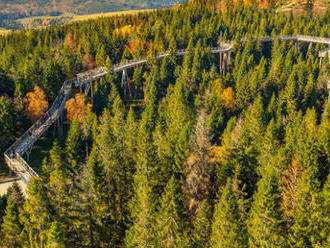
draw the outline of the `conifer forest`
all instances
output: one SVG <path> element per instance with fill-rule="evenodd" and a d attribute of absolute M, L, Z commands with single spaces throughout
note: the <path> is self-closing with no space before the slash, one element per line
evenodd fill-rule
<path fill-rule="evenodd" d="M 168 8 L 128 15 L 105 17 L 38 29 L 25 29 L 0 36 L 0 188 L 5 184 L 1 180 L 14 180 L 7 193 L 0 195 L 0 248 L 60 248 L 73 247 L 104 248 L 108 247 L 129 248 L 137 247 L 172 248 L 325 248 L 330 247 L 330 21 L 329 9 L 323 14 L 313 13 L 313 1 L 306 1 L 304 12 L 298 13 L 275 11 L 273 0 L 193 0 Z M 104 74 L 87 84 L 76 86 L 89 71 L 96 68 Z M 34 140 L 31 144 L 22 145 L 23 139 Z M 40 135 L 31 126 L 45 129 Z M 31 178 L 26 179 L 23 174 L 28 172 Z M 58 113 L 55 121 L 49 122 Z"/>

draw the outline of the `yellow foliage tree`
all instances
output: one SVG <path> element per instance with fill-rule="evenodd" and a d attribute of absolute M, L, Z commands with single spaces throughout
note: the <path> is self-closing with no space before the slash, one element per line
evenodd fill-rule
<path fill-rule="evenodd" d="M 71 124 L 76 117 L 81 124 L 85 123 L 87 111 L 90 106 L 90 105 L 85 103 L 85 98 L 84 94 L 79 93 L 77 94 L 76 94 L 74 98 L 72 98 L 66 102 L 65 107 L 65 108 L 67 112 L 67 119 L 68 119 Z"/>
<path fill-rule="evenodd" d="M 141 28 L 130 25 L 127 25 L 125 26 L 124 26 L 120 28 L 116 28 L 114 31 L 114 33 L 118 36 L 127 37 L 132 34 L 135 33 L 137 33 L 140 29 Z"/>
<path fill-rule="evenodd" d="M 221 92 L 220 96 L 220 100 L 221 102 L 227 110 L 233 110 L 235 106 L 235 95 L 233 89 L 230 87 L 227 88 Z"/>
<path fill-rule="evenodd" d="M 39 117 L 40 117 L 45 113 L 48 108 L 48 102 L 46 99 L 46 95 L 42 89 L 38 86 L 34 86 L 34 90 L 31 92 L 27 93 L 24 99 L 24 103 L 26 104 L 25 113 L 26 116 L 33 122 L 37 121 Z"/>

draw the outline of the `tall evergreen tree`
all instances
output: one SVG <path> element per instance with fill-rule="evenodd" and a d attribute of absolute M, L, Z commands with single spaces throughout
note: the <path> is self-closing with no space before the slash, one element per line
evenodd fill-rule
<path fill-rule="evenodd" d="M 249 243 L 251 247 L 280 247 L 285 246 L 284 239 L 286 233 L 284 226 L 280 204 L 281 198 L 279 190 L 278 179 L 275 170 L 268 165 L 264 170 L 262 177 L 257 184 L 258 188 L 253 201 L 248 222 Z"/>
<path fill-rule="evenodd" d="M 160 202 L 160 206 L 158 212 L 155 217 L 156 221 L 155 227 L 156 233 L 156 247 L 163 247 L 167 248 L 172 247 L 185 247 L 184 243 L 183 234 L 184 227 L 183 210 L 182 193 L 177 181 L 173 176 L 168 183 L 166 187 Z"/>
<path fill-rule="evenodd" d="M 48 230 L 48 225 L 51 221 L 52 216 L 51 212 L 51 208 L 50 201 L 47 195 L 46 189 L 39 178 L 34 178 L 29 181 L 29 184 L 27 194 L 28 197 L 23 206 L 22 212 L 20 212 L 20 220 L 23 226 L 24 226 L 22 236 L 24 240 L 24 246 L 35 247 L 42 247 L 46 238 L 46 230 Z"/>
<path fill-rule="evenodd" d="M 314 165 L 304 170 L 304 171 L 302 176 L 298 183 L 298 188 L 296 192 L 297 202 L 293 217 L 294 223 L 291 228 L 293 230 L 289 240 L 291 245 L 299 248 L 302 247 L 325 247 L 328 241 L 329 227 L 329 220 L 324 215 L 324 209 L 322 209 L 324 202 L 323 194 L 319 190 L 319 183 L 316 177 L 317 170 Z"/>
<path fill-rule="evenodd" d="M 6 212 L 5 210 L 5 215 L 3 218 L 3 222 L 1 225 L 1 239 L 0 243 L 4 246 L 10 248 L 15 248 L 20 247 L 20 233 L 22 229 L 22 227 L 19 221 L 18 210 L 18 208 L 11 197 L 9 197 L 7 203 Z"/>
<path fill-rule="evenodd" d="M 80 126 L 80 124 L 77 118 L 76 117 L 72 123 L 71 123 L 68 135 L 66 141 L 66 148 L 65 146 L 66 156 L 70 169 L 74 170 L 76 174 L 78 171 L 78 164 L 83 161 L 83 160 L 85 153 L 83 153 L 84 149 L 83 144 L 83 135 L 82 130 Z"/>
<path fill-rule="evenodd" d="M 47 232 L 47 242 L 45 247 L 48 248 L 65 248 L 66 246 L 65 247 L 64 231 L 58 222 L 52 222 L 48 231 Z"/>
<path fill-rule="evenodd" d="M 0 96 L 0 150 L 4 150 L 7 146 L 12 139 L 13 141 L 13 136 L 14 132 L 13 128 L 14 126 L 13 109 L 11 105 L 8 100 L 7 100 L 2 96 Z"/>
<path fill-rule="evenodd" d="M 136 159 L 136 171 L 134 177 L 134 190 L 135 194 L 131 202 L 130 209 L 130 213 L 132 224 L 126 234 L 125 243 L 127 247 L 149 247 L 155 245 L 155 231 L 153 227 L 155 210 L 155 201 L 153 193 L 153 187 L 156 184 L 154 170 L 155 162 L 155 154 L 151 137 L 152 126 L 150 126 L 150 118 L 152 118 L 150 111 L 153 111 L 152 107 L 147 107 L 143 114 L 138 133 Z"/>
<path fill-rule="evenodd" d="M 219 201 L 215 207 L 215 211 L 213 217 L 212 231 L 210 239 L 211 244 L 210 245 L 215 248 L 236 247 L 242 248 L 247 246 L 247 241 L 246 228 L 241 216 L 238 203 L 238 199 L 233 190 L 233 185 L 231 179 L 228 179 L 226 186 L 223 191 Z"/>
<path fill-rule="evenodd" d="M 193 222 L 192 237 L 192 242 L 194 247 L 199 248 L 205 247 L 209 247 L 211 231 L 211 208 L 208 202 L 208 200 L 203 200 L 203 201 L 199 207 L 195 218 Z"/>

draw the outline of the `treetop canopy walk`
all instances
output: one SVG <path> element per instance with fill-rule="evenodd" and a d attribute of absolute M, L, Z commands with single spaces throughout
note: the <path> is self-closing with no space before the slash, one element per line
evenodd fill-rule
<path fill-rule="evenodd" d="M 62 86 L 50 109 L 37 121 L 14 143 L 4 152 L 5 161 L 9 167 L 17 176 L 21 177 L 23 183 L 27 185 L 30 179 L 38 175 L 22 157 L 25 152 L 29 158 L 29 155 L 33 145 L 48 129 L 51 126 L 62 116 L 66 101 L 68 100 L 73 84 L 76 88 L 83 85 L 90 86 L 92 82 L 105 76 L 108 72 L 107 68 L 102 67 L 76 74 L 76 78 L 65 81 Z M 319 57 L 325 57 L 330 50 L 330 38 L 326 38 L 300 35 L 288 35 L 284 36 L 268 36 L 253 38 L 251 40 L 259 40 L 262 42 L 269 42 L 276 39 L 283 40 L 292 40 L 297 42 L 300 41 L 312 43 L 319 43 L 329 45 L 329 48 L 326 49 L 319 52 Z M 229 42 L 222 42 L 219 47 L 214 47 L 210 49 L 210 53 L 224 55 L 224 57 L 220 57 L 220 68 L 225 64 L 224 62 L 225 58 L 231 58 L 226 54 L 230 53 L 236 42 L 233 41 Z M 142 58 L 135 60 L 131 60 L 120 63 L 113 66 L 113 72 L 117 73 L 123 71 L 123 73 L 128 69 L 148 63 L 147 62 L 147 58 Z M 169 51 L 156 55 L 156 59 L 161 59 L 170 55 Z M 182 56 L 188 53 L 188 50 L 176 50 L 176 56 Z M 249 38 L 243 38 L 238 42 L 247 42 Z"/>

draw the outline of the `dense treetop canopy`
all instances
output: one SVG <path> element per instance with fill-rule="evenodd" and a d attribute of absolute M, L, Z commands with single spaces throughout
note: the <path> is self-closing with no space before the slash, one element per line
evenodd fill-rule
<path fill-rule="evenodd" d="M 7 247 L 229 247 L 327 247 L 330 241 L 329 225 L 330 107 L 328 99 L 329 60 L 324 59 L 321 64 L 317 52 L 327 47 L 321 44 L 299 43 L 299 50 L 294 41 L 279 41 L 267 42 L 253 41 L 251 37 L 270 35 L 299 34 L 327 37 L 330 33 L 330 14 L 315 16 L 310 14 L 298 15 L 276 13 L 272 8 L 236 7 L 220 10 L 211 1 L 197 0 L 173 8 L 130 16 L 104 18 L 37 30 L 30 29 L 0 37 L 0 152 L 4 151 L 44 110 L 43 106 L 51 105 L 64 80 L 84 70 L 104 65 L 110 70 L 106 76 L 93 84 L 93 95 L 85 97 L 76 88 L 66 106 L 67 120 L 63 137 L 55 140 L 38 170 L 40 177 L 30 181 L 25 201 L 15 185 L 8 194 L 0 199 L 0 243 Z M 227 73 L 219 73 L 219 56 L 209 50 L 223 41 L 237 40 L 246 36 L 249 41 L 235 45 L 231 53 Z M 128 79 L 126 85 L 121 85 L 121 76 L 110 71 L 114 63 L 147 55 L 148 64 L 127 71 Z M 169 56 L 161 60 L 155 60 L 156 53 L 169 50 Z M 189 52 L 183 57 L 176 56 L 176 50 L 186 48 Z M 36 105 L 36 101 L 42 101 L 42 106 Z M 55 139 L 50 134 L 47 139 Z"/>

